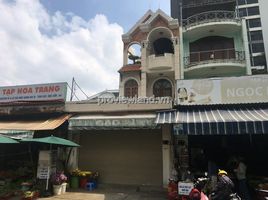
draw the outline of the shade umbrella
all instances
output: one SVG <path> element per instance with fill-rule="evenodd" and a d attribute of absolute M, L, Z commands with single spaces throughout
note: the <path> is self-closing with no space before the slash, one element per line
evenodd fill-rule
<path fill-rule="evenodd" d="M 0 143 L 3 144 L 11 144 L 20 143 L 15 140 L 11 138 L 0 135 Z"/>
<path fill-rule="evenodd" d="M 52 149 L 52 145 L 59 145 L 71 147 L 79 147 L 80 145 L 69 140 L 58 137 L 56 137 L 52 135 L 51 136 L 40 138 L 24 139 L 23 139 L 20 141 L 33 142 L 45 143 L 50 144 L 50 150 Z M 49 177 L 47 177 L 46 186 L 46 190 L 48 190 L 48 181 Z M 49 166 L 48 168 L 48 175 L 49 173 Z"/>
<path fill-rule="evenodd" d="M 56 137 L 52 135 L 51 136 L 40 138 L 24 139 L 22 139 L 22 141 L 33 142 L 45 143 L 50 144 L 61 145 L 71 147 L 77 147 L 81 146 L 69 140 L 58 137 Z"/>

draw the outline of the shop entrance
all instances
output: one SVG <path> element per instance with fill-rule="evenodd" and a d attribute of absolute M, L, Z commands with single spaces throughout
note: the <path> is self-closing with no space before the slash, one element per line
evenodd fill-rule
<path fill-rule="evenodd" d="M 190 166 L 193 170 L 200 171 L 207 171 L 207 164 L 209 160 L 213 160 L 217 164 L 218 168 L 225 169 L 231 173 L 234 167 L 232 161 L 233 157 L 243 156 L 247 165 L 247 169 L 248 175 L 253 176 L 267 176 L 268 174 L 267 170 L 268 164 L 266 147 L 268 142 L 268 135 L 239 135 L 209 136 L 193 136 L 189 135 L 188 138 L 189 150 Z"/>
<path fill-rule="evenodd" d="M 81 134 L 80 142 L 81 146 L 79 149 L 79 167 L 84 170 L 89 170 L 98 171 L 100 174 L 100 183 L 113 184 L 142 185 L 153 185 L 158 186 L 162 185 L 163 176 L 162 173 L 163 170 L 162 165 L 162 138 L 161 129 L 146 129 L 142 130 L 106 130 L 85 132 Z"/>

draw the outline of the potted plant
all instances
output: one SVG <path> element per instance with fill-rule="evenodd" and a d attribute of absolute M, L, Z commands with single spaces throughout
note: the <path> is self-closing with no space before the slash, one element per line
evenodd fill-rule
<path fill-rule="evenodd" d="M 66 187 L 66 185 L 62 186 L 63 183 L 66 183 L 67 179 L 67 178 L 63 172 L 56 172 L 51 175 L 51 180 L 53 187 L 53 192 L 55 195 L 59 195 L 66 191 Z M 63 188 L 64 186 L 65 186 L 65 188 Z M 63 189 L 64 191 L 61 190 Z"/>

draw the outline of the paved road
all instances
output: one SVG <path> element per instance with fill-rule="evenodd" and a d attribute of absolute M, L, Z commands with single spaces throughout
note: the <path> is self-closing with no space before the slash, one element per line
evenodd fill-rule
<path fill-rule="evenodd" d="M 66 192 L 65 194 L 54 196 L 47 198 L 39 198 L 42 200 L 97 200 L 167 200 L 167 194 L 166 189 L 158 188 L 147 187 L 141 186 L 143 187 L 124 186 L 108 185 L 105 185 L 101 186 L 97 189 L 92 191 L 80 190 L 75 190 Z"/>

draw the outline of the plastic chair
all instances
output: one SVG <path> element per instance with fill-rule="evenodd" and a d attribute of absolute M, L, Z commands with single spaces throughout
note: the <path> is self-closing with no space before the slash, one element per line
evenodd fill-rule
<path fill-rule="evenodd" d="M 89 182 L 86 184 L 86 188 L 88 191 L 92 191 L 94 188 L 94 183 L 93 182 Z"/>

